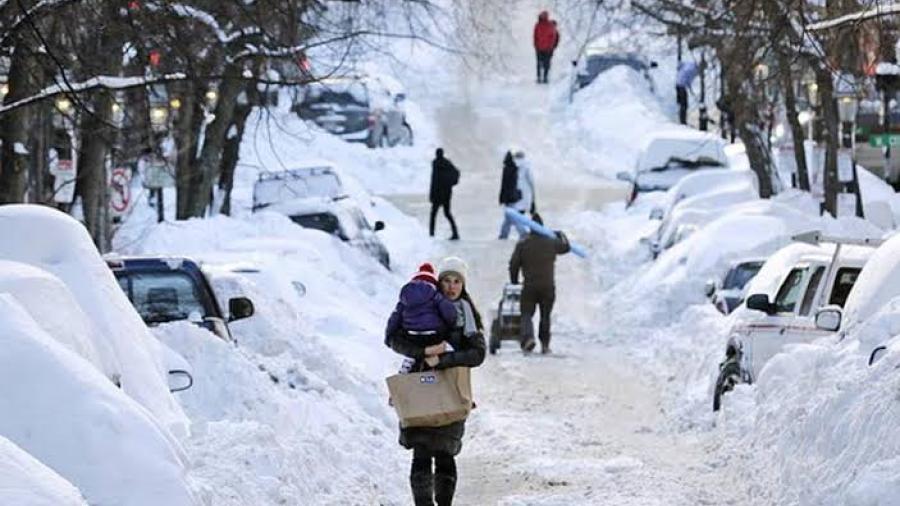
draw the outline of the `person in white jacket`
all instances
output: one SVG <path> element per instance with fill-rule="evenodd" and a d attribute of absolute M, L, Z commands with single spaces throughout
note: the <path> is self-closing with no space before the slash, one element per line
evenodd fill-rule
<path fill-rule="evenodd" d="M 513 154 L 513 160 L 517 170 L 516 187 L 520 195 L 518 200 L 508 205 L 523 214 L 535 211 L 535 191 L 530 161 L 526 157 L 522 149 L 514 148 L 509 151 Z M 510 226 L 515 226 L 518 232 L 520 237 L 528 233 L 527 228 L 516 223 L 504 215 L 504 220 L 501 227 L 499 239 L 508 239 Z"/>

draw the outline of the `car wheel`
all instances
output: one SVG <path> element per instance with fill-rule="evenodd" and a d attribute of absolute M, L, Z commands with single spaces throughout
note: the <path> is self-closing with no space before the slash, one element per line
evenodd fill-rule
<path fill-rule="evenodd" d="M 722 396 L 726 393 L 734 389 L 736 385 L 742 382 L 742 378 L 740 366 L 736 360 L 729 360 L 720 366 L 720 372 L 716 382 L 713 403 L 713 411 L 716 412 L 720 410 Z"/>
<path fill-rule="evenodd" d="M 500 323 L 498 318 L 495 318 L 492 323 L 491 327 L 491 331 L 489 343 L 489 350 L 490 354 L 494 355 L 501 346 L 500 339 Z"/>

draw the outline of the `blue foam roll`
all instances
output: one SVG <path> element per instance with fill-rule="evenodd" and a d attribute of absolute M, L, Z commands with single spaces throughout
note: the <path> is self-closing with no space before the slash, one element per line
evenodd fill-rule
<path fill-rule="evenodd" d="M 527 227 L 531 230 L 544 236 L 550 238 L 557 238 L 554 231 L 532 220 L 526 215 L 519 212 L 511 207 L 505 207 L 504 211 L 507 217 L 521 225 Z M 570 251 L 581 258 L 587 258 L 587 251 L 582 247 L 574 243 L 570 243 Z"/>

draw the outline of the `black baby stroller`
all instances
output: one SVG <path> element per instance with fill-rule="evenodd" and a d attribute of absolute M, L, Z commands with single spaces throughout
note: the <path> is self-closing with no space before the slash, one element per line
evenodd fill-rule
<path fill-rule="evenodd" d="M 495 317 L 492 322 L 489 346 L 489 350 L 491 354 L 495 354 L 500 347 L 503 340 L 520 340 L 521 316 L 520 300 L 522 291 L 522 285 L 508 283 L 503 286 L 502 294 Z"/>

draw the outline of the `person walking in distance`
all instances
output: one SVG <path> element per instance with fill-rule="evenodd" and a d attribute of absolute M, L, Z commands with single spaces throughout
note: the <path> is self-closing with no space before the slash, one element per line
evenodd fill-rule
<path fill-rule="evenodd" d="M 679 120 L 681 124 L 687 125 L 688 93 L 692 82 L 697 75 L 699 71 L 697 64 L 692 61 L 682 61 L 678 63 L 676 79 L 676 97 L 679 110 Z"/>
<path fill-rule="evenodd" d="M 562 232 L 556 232 L 556 238 L 550 238 L 533 231 L 517 242 L 509 263 L 510 282 L 518 285 L 520 270 L 524 277 L 520 302 L 522 323 L 521 328 L 520 344 L 523 351 L 529 354 L 535 347 L 534 331 L 532 319 L 536 309 L 540 310 L 540 319 L 538 335 L 541 345 L 541 353 L 546 354 L 551 353 L 550 345 L 551 333 L 551 314 L 555 300 L 555 261 L 557 256 L 568 252 L 570 248 L 568 241 Z M 532 220 L 539 224 L 543 225 L 542 217 L 533 213 Z"/>
<path fill-rule="evenodd" d="M 507 207 L 511 207 L 523 214 L 530 211 L 535 212 L 535 192 L 530 163 L 526 158 L 524 151 L 514 147 L 507 154 L 504 161 L 503 179 L 501 183 L 500 203 Z M 527 228 L 511 220 L 505 213 L 498 239 L 508 239 L 510 226 L 515 226 L 520 237 L 527 233 Z"/>
<path fill-rule="evenodd" d="M 439 209 L 443 208 L 445 216 L 449 222 L 452 230 L 451 240 L 460 240 L 456 223 L 451 213 L 452 187 L 458 183 L 460 173 L 450 160 L 444 157 L 444 152 L 442 148 L 437 148 L 432 165 L 432 172 L 430 190 L 430 201 L 432 205 L 430 216 L 430 236 L 434 237 L 436 216 Z"/>
<path fill-rule="evenodd" d="M 553 52 L 559 41 L 559 36 L 555 26 L 549 18 L 549 13 L 546 11 L 542 11 L 539 16 L 533 32 L 533 44 L 536 52 L 537 66 L 537 83 L 547 83 L 549 70 Z"/>

